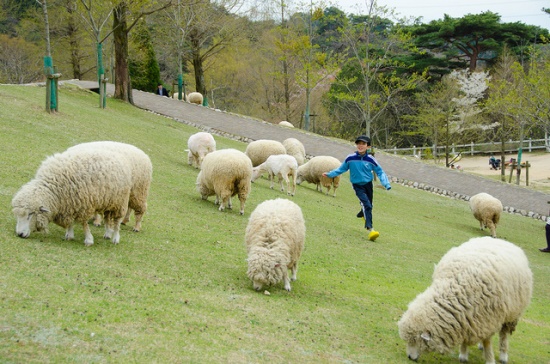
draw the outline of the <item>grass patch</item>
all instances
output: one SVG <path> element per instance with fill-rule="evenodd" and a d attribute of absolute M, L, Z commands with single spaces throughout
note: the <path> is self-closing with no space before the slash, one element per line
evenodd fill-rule
<path fill-rule="evenodd" d="M 412 299 L 430 284 L 434 265 L 446 251 L 472 237 L 488 235 L 488 231 L 481 232 L 466 203 L 394 184 L 392 191 L 375 190 L 374 225 L 382 234 L 375 244 L 368 241 L 360 219 L 355 218 L 359 206 L 346 174 L 335 198 L 316 192 L 314 185 L 303 184 L 292 199 L 302 207 L 307 227 L 305 250 L 290 294 L 280 286 L 269 288 L 270 297 L 254 291 L 246 273 L 244 232 L 250 212 L 263 200 L 286 196 L 270 188 L 265 178 L 254 182 L 243 218 L 237 209 L 219 213 L 212 200 L 202 201 L 194 186 L 197 170 L 187 165 L 186 141 L 197 129 L 109 99 L 107 110 L 97 108 L 97 95 L 70 86 L 61 87 L 57 115 L 44 112 L 44 87 L 0 86 L 0 161 L 0 361 L 10 363 L 76 362 L 97 363 L 119 362 L 200 363 L 212 362 L 345 363 L 407 363 L 405 344 L 399 339 L 396 323 Z M 81 227 L 75 227 L 75 241 L 63 241 L 64 231 L 51 223 L 48 234 L 34 233 L 27 240 L 15 237 L 15 220 L 11 212 L 11 199 L 18 189 L 32 178 L 44 157 L 79 143 L 97 140 L 112 140 L 134 144 L 150 155 L 154 167 L 153 182 L 141 233 L 132 233 L 130 225 L 122 228 L 120 244 L 114 245 L 102 239 L 102 228 L 92 228 L 96 244 L 86 249 Z M 510 359 L 517 363 L 539 363 L 549 357 L 550 326 L 547 315 L 550 296 L 548 256 L 537 252 L 545 244 L 543 222 L 504 213 L 497 234 L 525 249 L 535 276 L 534 298 L 510 342 Z M 448 355 L 424 354 L 421 363 L 457 363 L 458 349 Z M 246 149 L 243 143 L 215 136 L 218 148 Z M 472 349 L 471 362 L 482 363 L 481 353 Z"/>

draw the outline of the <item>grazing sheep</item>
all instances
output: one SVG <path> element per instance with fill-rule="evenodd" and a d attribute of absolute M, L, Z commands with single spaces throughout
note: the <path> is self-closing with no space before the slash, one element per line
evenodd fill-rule
<path fill-rule="evenodd" d="M 286 150 L 282 143 L 274 140 L 270 140 L 260 139 L 249 143 L 246 148 L 245 153 L 250 159 L 252 162 L 253 167 L 255 167 L 266 161 L 269 156 L 271 155 L 286 154 Z"/>
<path fill-rule="evenodd" d="M 480 229 L 482 230 L 487 226 L 490 230 L 492 238 L 497 238 L 496 231 L 496 227 L 499 221 L 503 206 L 499 200 L 486 193 L 480 193 L 470 197 L 469 204 L 470 208 L 474 216 L 480 223 Z"/>
<path fill-rule="evenodd" d="M 202 166 L 197 178 L 196 183 L 197 190 L 201 195 L 202 199 L 206 200 L 210 196 L 215 195 L 216 199 L 215 203 L 220 205 L 219 210 L 223 211 L 225 207 L 232 208 L 231 196 L 238 195 L 240 202 L 240 214 L 243 215 L 246 200 L 250 192 L 251 186 L 252 164 L 249 158 L 242 152 L 235 149 L 223 149 L 207 154 L 203 160 Z"/>
<path fill-rule="evenodd" d="M 266 161 L 258 166 L 253 168 L 252 177 L 252 183 L 265 172 L 268 172 L 270 183 L 270 188 L 273 189 L 273 181 L 275 176 L 277 176 L 280 184 L 280 190 L 284 192 L 283 179 L 286 183 L 287 189 L 287 194 L 294 196 L 296 188 L 296 178 L 298 166 L 296 159 L 292 156 L 285 154 L 278 155 L 272 155 L 268 157 Z M 292 179 L 292 189 L 290 186 L 289 175 Z"/>
<path fill-rule="evenodd" d="M 491 338 L 498 331 L 500 336 L 500 363 L 508 363 L 508 335 L 514 331 L 520 317 L 530 302 L 533 286 L 533 279 L 527 258 L 522 249 L 504 240 L 484 237 L 471 239 L 458 247 L 451 248 L 442 258 L 435 268 L 431 285 L 411 302 L 398 324 L 400 337 L 408 343 L 407 352 L 408 358 L 416 361 L 423 351 L 434 351 L 445 353 L 460 345 L 459 362 L 466 362 L 468 358 L 468 346 L 479 343 L 483 345 L 486 364 L 495 364 L 494 355 L 491 345 Z"/>
<path fill-rule="evenodd" d="M 291 128 L 294 128 L 294 125 L 287 121 L 280 121 L 278 125 Z"/>
<path fill-rule="evenodd" d="M 292 273 L 291 279 L 296 281 L 298 261 L 305 243 L 305 223 L 300 207 L 293 202 L 285 199 L 278 198 L 273 200 L 267 200 L 258 205 L 251 215 L 245 233 L 245 240 L 248 256 L 248 277 L 252 280 L 254 289 L 259 291 L 265 285 L 274 285 L 283 280 L 286 291 L 291 291 L 290 280 L 288 274 L 288 268 Z"/>
<path fill-rule="evenodd" d="M 87 222 L 97 212 L 104 214 L 113 220 L 112 242 L 116 244 L 120 241 L 120 224 L 127 211 L 133 182 L 131 166 L 121 153 L 102 149 L 81 148 L 55 154 L 43 161 L 34 178 L 19 190 L 12 199 L 13 212 L 17 220 L 16 233 L 19 237 L 28 238 L 32 231 L 47 231 L 48 223 L 52 222 L 66 229 L 65 239 L 70 240 L 74 239 L 73 222 L 82 223 L 85 236 L 84 244 L 89 247 L 94 241 Z M 106 227 L 105 238 L 110 236 Z"/>
<path fill-rule="evenodd" d="M 193 104 L 202 105 L 203 103 L 203 96 L 201 93 L 197 92 L 192 92 L 188 94 L 187 99 L 188 102 Z"/>
<path fill-rule="evenodd" d="M 141 223 L 144 215 L 147 209 L 147 200 L 152 178 L 152 163 L 148 155 L 140 149 L 134 146 L 129 144 L 111 141 L 97 141 L 95 142 L 82 143 L 69 148 L 68 151 L 89 148 L 93 150 L 107 150 L 120 153 L 122 157 L 131 168 L 132 178 L 132 187 L 130 192 L 129 207 L 121 224 L 129 223 L 131 211 L 134 210 L 135 222 L 133 229 L 134 233 L 141 231 Z M 106 221 L 106 237 L 110 236 L 113 231 L 113 221 Z M 96 214 L 93 224 L 98 227 L 101 223 L 101 214 Z"/>
<path fill-rule="evenodd" d="M 291 155 L 295 158 L 299 166 L 304 164 L 306 158 L 306 154 L 304 146 L 298 139 L 294 138 L 286 138 L 282 143 L 286 150 L 286 154 Z"/>
<path fill-rule="evenodd" d="M 210 133 L 206 132 L 199 132 L 190 136 L 188 140 L 188 164 L 193 166 L 196 168 L 200 168 L 202 163 L 203 158 L 208 154 L 216 150 L 216 143 L 213 137 Z"/>
<path fill-rule="evenodd" d="M 315 156 L 306 163 L 298 168 L 297 173 L 297 184 L 299 185 L 303 181 L 316 184 L 316 190 L 322 192 L 322 185 L 327 189 L 326 195 L 328 195 L 332 185 L 333 188 L 333 196 L 336 197 L 336 190 L 339 186 L 340 176 L 333 178 L 326 177 L 322 175 L 323 173 L 339 167 L 341 163 L 339 160 L 331 156 Z"/>

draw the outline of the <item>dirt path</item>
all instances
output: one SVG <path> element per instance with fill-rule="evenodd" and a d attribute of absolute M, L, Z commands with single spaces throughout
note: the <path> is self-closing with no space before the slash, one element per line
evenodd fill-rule
<path fill-rule="evenodd" d="M 540 153 L 524 153 L 522 156 L 522 162 L 528 162 L 531 166 L 528 171 L 529 177 L 529 186 L 550 190 L 550 154 Z M 480 175 L 493 177 L 498 180 L 502 171 L 490 170 L 489 159 L 487 156 L 477 157 L 470 157 L 466 156 L 459 160 L 455 165 L 466 172 Z M 520 184 L 525 186 L 526 180 L 526 171 L 523 167 L 520 178 Z M 509 161 L 512 157 L 517 159 L 517 154 L 506 155 L 505 160 Z M 509 180 L 510 172 L 509 166 L 505 171 L 507 181 Z M 516 174 L 514 170 L 512 177 L 512 182 L 516 181 Z"/>

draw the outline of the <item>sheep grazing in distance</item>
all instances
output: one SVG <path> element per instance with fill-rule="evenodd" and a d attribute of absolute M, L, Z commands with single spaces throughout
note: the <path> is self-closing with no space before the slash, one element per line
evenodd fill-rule
<path fill-rule="evenodd" d="M 311 183 L 316 184 L 316 190 L 322 192 L 322 187 L 326 187 L 326 195 L 328 195 L 332 186 L 333 188 L 333 196 L 336 197 L 336 190 L 339 186 L 340 176 L 333 178 L 326 177 L 322 175 L 323 173 L 339 167 L 341 163 L 338 159 L 331 156 L 315 156 L 303 165 L 298 168 L 297 173 L 297 184 L 299 185 L 304 181 Z"/>
<path fill-rule="evenodd" d="M 282 143 L 285 148 L 288 155 L 292 155 L 296 160 L 299 166 L 304 165 L 306 158 L 306 154 L 304 145 L 296 138 L 286 138 Z"/>
<path fill-rule="evenodd" d="M 291 128 L 294 128 L 294 125 L 291 123 L 287 121 L 282 121 L 278 123 L 278 125 Z"/>
<path fill-rule="evenodd" d="M 269 176 L 270 184 L 270 188 L 273 189 L 273 181 L 275 176 L 277 176 L 280 184 L 280 190 L 284 192 L 283 180 L 286 182 L 287 194 L 294 196 L 296 188 L 296 180 L 298 165 L 296 160 L 293 156 L 285 154 L 278 155 L 270 155 L 265 162 L 253 168 L 252 177 L 252 183 L 264 173 L 267 172 Z M 292 188 L 291 188 L 289 176 L 292 180 Z"/>
<path fill-rule="evenodd" d="M 188 140 L 188 164 L 196 168 L 200 168 L 203 160 L 206 155 L 216 150 L 216 143 L 214 137 L 210 133 L 206 132 L 199 132 L 190 136 Z"/>
<path fill-rule="evenodd" d="M 245 233 L 245 240 L 248 256 L 248 268 L 247 275 L 252 281 L 255 290 L 261 290 L 263 286 L 276 285 L 279 281 L 284 281 L 284 287 L 287 291 L 291 290 L 290 280 L 296 280 L 297 276 L 298 261 L 304 248 L 306 227 L 300 206 L 289 200 L 279 198 L 272 200 L 267 200 L 258 205 L 251 215 Z M 289 279 L 288 269 L 293 273 Z"/>
<path fill-rule="evenodd" d="M 408 343 L 407 354 L 409 358 L 416 361 L 423 351 L 432 351 L 447 353 L 460 344 L 459 361 L 465 363 L 468 359 L 468 346 L 479 343 L 483 345 L 486 364 L 495 364 L 491 341 L 492 336 L 498 331 L 500 336 L 500 363 L 508 363 L 508 337 L 515 329 L 520 317 L 530 302 L 533 288 L 533 278 L 527 258 L 522 249 L 509 242 L 489 237 L 472 238 L 465 243 L 449 250 L 435 267 L 431 286 L 413 300 L 398 323 L 400 337 Z"/>
<path fill-rule="evenodd" d="M 242 152 L 235 149 L 223 149 L 207 154 L 204 159 L 199 173 L 196 182 L 197 191 L 201 194 L 202 199 L 206 200 L 209 196 L 216 195 L 215 204 L 219 204 L 219 210 L 223 211 L 226 206 L 231 209 L 232 207 L 231 197 L 237 195 L 240 201 L 240 214 L 243 215 L 246 200 L 250 192 L 251 186 L 252 164 L 249 158 Z"/>
<path fill-rule="evenodd" d="M 107 150 L 120 153 L 122 157 L 131 167 L 132 177 L 132 187 L 130 192 L 129 207 L 121 224 L 129 223 L 131 211 L 134 211 L 135 219 L 135 223 L 132 230 L 135 232 L 140 232 L 143 217 L 147 209 L 147 200 L 152 178 L 152 163 L 148 155 L 140 149 L 133 145 L 119 142 L 109 141 L 97 141 L 95 142 L 82 143 L 69 148 L 68 151 L 88 148 L 94 150 Z M 113 231 L 113 221 L 106 221 L 106 237 L 109 237 Z M 101 214 L 96 214 L 93 224 L 98 227 L 101 223 Z"/>
<path fill-rule="evenodd" d="M 270 155 L 286 154 L 286 150 L 282 143 L 277 141 L 273 140 L 260 139 L 260 140 L 253 141 L 248 144 L 245 150 L 245 154 L 249 157 L 252 162 L 253 168 L 265 162 Z"/>
<path fill-rule="evenodd" d="M 474 216 L 480 223 L 480 229 L 482 230 L 487 226 L 490 230 L 492 238 L 497 238 L 496 231 L 496 227 L 500 219 L 500 217 L 503 207 L 501 201 L 487 193 L 480 193 L 470 197 L 469 204 L 470 208 Z"/>
<path fill-rule="evenodd" d="M 202 105 L 203 103 L 203 96 L 201 93 L 197 92 L 192 92 L 188 94 L 187 99 L 188 102 L 193 104 Z"/>
<path fill-rule="evenodd" d="M 120 241 L 120 224 L 127 211 L 132 187 L 132 168 L 122 154 L 111 150 L 83 148 L 55 154 L 43 161 L 32 180 L 21 187 L 12 200 L 12 210 L 17 220 L 16 233 L 19 237 L 26 238 L 34 231 L 47 231 L 48 223 L 52 222 L 66 229 L 65 239 L 70 240 L 74 239 L 73 222 L 82 223 L 85 236 L 84 244 L 89 247 L 94 241 L 87 221 L 97 212 L 104 214 L 113 221 L 112 242 L 116 244 Z M 110 236 L 106 226 L 105 238 Z"/>

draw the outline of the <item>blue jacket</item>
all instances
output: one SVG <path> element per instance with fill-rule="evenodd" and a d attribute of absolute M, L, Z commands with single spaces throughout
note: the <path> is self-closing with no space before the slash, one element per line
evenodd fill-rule
<path fill-rule="evenodd" d="M 355 153 L 348 155 L 345 160 L 341 165 L 341 166 L 327 173 L 327 177 L 333 178 L 349 170 L 350 172 L 350 180 L 352 184 L 363 185 L 373 180 L 373 170 L 379 178 L 381 183 L 388 191 L 391 187 L 387 176 L 374 157 L 367 153 L 362 156 L 357 152 Z"/>

